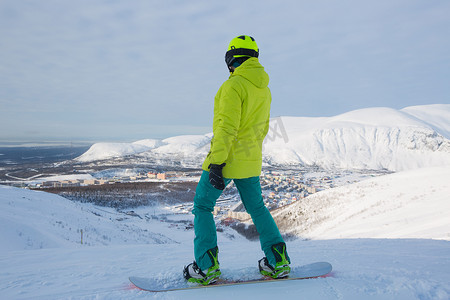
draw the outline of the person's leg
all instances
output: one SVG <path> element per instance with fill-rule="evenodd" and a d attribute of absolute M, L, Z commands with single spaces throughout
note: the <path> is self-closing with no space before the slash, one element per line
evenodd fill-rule
<path fill-rule="evenodd" d="M 281 243 L 285 243 L 274 220 L 266 206 L 264 204 L 261 192 L 261 189 L 259 177 L 250 177 L 252 178 L 240 179 L 234 179 L 234 181 L 238 190 L 243 203 L 247 211 L 251 216 L 254 224 L 260 236 L 261 247 L 265 254 L 269 262 L 272 266 L 276 266 L 276 257 L 272 250 L 272 246 Z"/>
<path fill-rule="evenodd" d="M 213 212 L 216 201 L 220 196 L 222 192 L 222 190 L 215 189 L 209 182 L 209 172 L 203 171 L 201 178 L 196 189 L 196 193 L 194 199 L 194 208 L 192 212 L 195 215 L 194 220 L 195 237 L 194 242 L 194 251 L 195 261 L 201 270 L 205 270 L 212 266 L 213 264 L 210 257 L 207 252 L 217 246 L 217 241 L 216 228 L 212 212 Z M 231 181 L 225 178 L 225 186 Z"/>

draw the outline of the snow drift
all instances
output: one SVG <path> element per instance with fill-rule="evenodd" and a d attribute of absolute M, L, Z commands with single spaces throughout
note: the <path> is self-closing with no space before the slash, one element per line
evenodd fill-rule
<path fill-rule="evenodd" d="M 279 117 L 271 119 L 270 130 L 264 144 L 263 155 L 264 163 L 268 165 L 316 165 L 325 168 L 370 169 L 383 169 L 397 171 L 444 165 L 450 165 L 450 104 L 431 105 L 408 107 L 401 110 L 386 108 L 371 108 L 352 111 L 338 116 L 317 118 L 295 117 Z M 149 140 L 132 143 L 103 143 L 95 144 L 85 153 L 76 159 L 85 162 L 139 154 L 146 157 L 167 155 L 167 159 L 185 160 L 195 159 L 198 166 L 208 151 L 211 134 L 172 137 L 164 140 Z"/>

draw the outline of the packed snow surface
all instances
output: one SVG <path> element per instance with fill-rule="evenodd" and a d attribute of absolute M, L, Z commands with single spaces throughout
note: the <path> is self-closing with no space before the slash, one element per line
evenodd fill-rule
<path fill-rule="evenodd" d="M 173 213 L 173 208 L 155 206 L 138 208 L 133 211 L 122 211 L 71 201 L 52 194 L 0 186 L 0 283 L 1 299 L 231 299 L 371 299 L 414 299 L 429 300 L 450 298 L 450 244 L 448 211 L 450 169 L 446 166 L 397 173 L 334 189 L 320 192 L 279 212 L 286 216 L 294 231 L 309 240 L 299 239 L 288 241 L 288 250 L 294 266 L 320 261 L 328 261 L 334 266 L 330 277 L 298 281 L 280 282 L 156 294 L 140 291 L 128 282 L 128 276 L 148 276 L 171 280 L 179 280 L 183 266 L 192 260 L 194 231 L 173 225 L 179 223 L 164 223 L 157 217 L 163 215 L 176 221 L 182 219 L 193 220 L 193 215 Z M 228 228 L 218 233 L 221 268 L 224 276 L 234 278 L 258 276 L 256 263 L 262 256 L 258 242 L 250 242 Z M 253 266 L 255 271 L 242 273 Z"/>
<path fill-rule="evenodd" d="M 393 171 L 407 170 L 424 167 L 450 165 L 450 104 L 437 104 L 435 105 L 415 106 L 397 110 L 390 108 L 371 108 L 356 110 L 332 117 L 313 118 L 299 117 L 277 117 L 271 119 L 269 132 L 264 142 L 263 155 L 264 163 L 270 165 L 316 165 L 325 168 L 368 169 L 385 169 Z M 103 143 L 95 144 L 76 160 L 86 162 L 130 155 L 144 154 L 148 156 L 156 156 L 167 155 L 167 159 L 174 159 L 181 161 L 194 158 L 201 160 L 208 151 L 212 134 L 173 137 L 163 140 L 148 140 L 131 143 Z"/>

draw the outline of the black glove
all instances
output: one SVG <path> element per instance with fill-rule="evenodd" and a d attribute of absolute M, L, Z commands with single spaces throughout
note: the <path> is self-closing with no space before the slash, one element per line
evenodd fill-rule
<path fill-rule="evenodd" d="M 225 186 L 225 185 L 223 177 L 222 170 L 226 163 L 222 163 L 221 165 L 214 164 L 210 164 L 209 167 L 210 170 L 209 175 L 209 181 L 211 185 L 215 188 L 220 190 L 224 190 Z"/>

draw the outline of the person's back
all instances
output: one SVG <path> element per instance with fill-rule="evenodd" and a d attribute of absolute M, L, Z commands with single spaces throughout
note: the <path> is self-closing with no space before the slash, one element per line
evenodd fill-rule
<path fill-rule="evenodd" d="M 214 111 L 212 148 L 203 165 L 203 170 L 208 170 L 209 164 L 227 163 L 222 172 L 225 178 L 246 178 L 260 175 L 262 159 L 262 144 L 269 127 L 271 96 L 268 86 L 269 78 L 263 67 L 256 58 L 248 58 L 231 74 L 229 79 L 223 83 L 215 98 Z"/>

